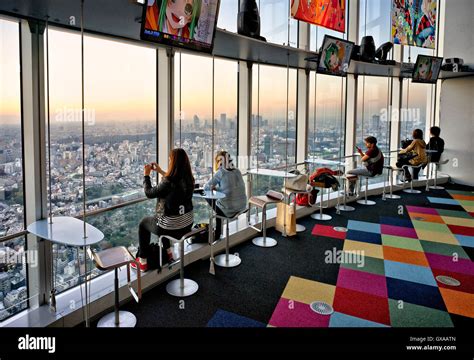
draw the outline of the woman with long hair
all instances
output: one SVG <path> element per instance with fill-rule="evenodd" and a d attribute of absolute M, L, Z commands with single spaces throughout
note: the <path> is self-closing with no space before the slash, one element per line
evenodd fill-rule
<path fill-rule="evenodd" d="M 147 259 L 150 249 L 151 232 L 157 236 L 166 235 L 179 239 L 191 230 L 194 220 L 192 199 L 194 188 L 194 180 L 189 159 L 185 151 L 181 147 L 171 151 L 169 158 L 168 171 L 165 172 L 157 163 L 153 163 L 145 165 L 143 182 L 145 195 L 149 198 L 156 198 L 157 202 L 156 211 L 154 216 L 143 218 L 139 226 L 139 251 L 136 255 L 140 265 L 140 270 L 144 271 L 148 270 Z M 167 259 L 170 263 L 174 260 L 169 240 L 165 238 L 163 241 L 163 247 L 166 251 L 165 257 L 162 258 L 164 263 Z M 155 171 L 163 176 L 161 183 L 152 187 L 150 175 L 152 171 Z"/>

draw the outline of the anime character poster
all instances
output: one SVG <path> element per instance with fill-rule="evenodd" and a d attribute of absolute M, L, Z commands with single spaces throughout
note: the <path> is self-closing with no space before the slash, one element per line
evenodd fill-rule
<path fill-rule="evenodd" d="M 206 44 L 211 44 L 213 40 L 214 30 L 217 16 L 219 0 L 147 0 L 147 5 L 144 28 L 147 35 L 165 36 L 164 37 L 186 42 L 189 41 L 195 41 Z"/>
<path fill-rule="evenodd" d="M 347 72 L 354 43 L 347 41 L 343 41 L 339 39 L 326 35 L 323 44 L 323 48 L 320 57 L 318 67 L 318 72 L 332 75 L 343 76 Z"/>
<path fill-rule="evenodd" d="M 392 36 L 394 44 L 408 45 L 434 49 L 436 45 L 436 33 L 437 11 L 437 0 L 393 0 L 391 16 L 392 20 Z"/>
<path fill-rule="evenodd" d="M 442 63 L 442 58 L 422 55 L 419 55 L 416 62 L 413 74 L 413 82 L 436 83 L 438 78 Z"/>
<path fill-rule="evenodd" d="M 304 21 L 313 24 L 318 25 L 337 31 L 344 33 L 345 31 L 345 18 L 346 0 L 291 0 L 291 15 L 294 19 Z"/>

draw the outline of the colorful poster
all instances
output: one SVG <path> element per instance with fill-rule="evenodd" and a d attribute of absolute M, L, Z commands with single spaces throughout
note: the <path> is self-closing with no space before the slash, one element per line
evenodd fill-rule
<path fill-rule="evenodd" d="M 437 10 L 437 0 L 393 0 L 391 18 L 392 16 L 392 36 L 394 44 L 408 45 L 434 49 L 436 45 L 436 32 Z"/>
<path fill-rule="evenodd" d="M 344 33 L 345 31 L 345 18 L 346 0 L 291 0 L 291 14 L 294 19 L 304 21 L 313 24 L 318 25 L 337 31 Z"/>

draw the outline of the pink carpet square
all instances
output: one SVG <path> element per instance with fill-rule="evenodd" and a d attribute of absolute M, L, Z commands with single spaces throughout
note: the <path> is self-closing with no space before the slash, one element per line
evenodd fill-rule
<path fill-rule="evenodd" d="M 307 328 L 320 327 L 324 328 L 329 327 L 330 315 L 320 315 L 314 312 L 310 307 L 310 305 L 295 301 L 283 298 L 280 299 L 273 313 L 268 325 L 275 327 L 303 327 Z"/>
<path fill-rule="evenodd" d="M 344 240 L 346 235 L 346 232 L 339 232 L 334 230 L 333 226 L 330 226 L 318 224 L 316 225 L 315 225 L 312 231 L 312 235 L 329 237 Z"/>
<path fill-rule="evenodd" d="M 428 208 L 424 207 L 410 206 L 406 206 L 407 210 L 410 212 L 421 213 L 425 214 L 438 215 L 436 209 Z"/>
<path fill-rule="evenodd" d="M 459 258 L 456 259 L 450 256 L 439 255 L 439 254 L 426 253 L 425 255 L 429 263 L 431 268 L 451 271 L 457 273 L 468 275 L 474 275 L 474 263 L 470 260 Z"/>
<path fill-rule="evenodd" d="M 396 226 L 391 225 L 381 224 L 381 233 L 385 235 L 390 235 L 403 237 L 407 238 L 411 238 L 418 239 L 416 231 L 412 228 Z"/>
<path fill-rule="evenodd" d="M 342 287 L 348 289 L 354 290 L 378 296 L 388 298 L 386 280 L 385 276 L 378 275 L 367 272 L 353 270 L 341 267 L 339 271 L 337 283 L 337 287 Z"/>

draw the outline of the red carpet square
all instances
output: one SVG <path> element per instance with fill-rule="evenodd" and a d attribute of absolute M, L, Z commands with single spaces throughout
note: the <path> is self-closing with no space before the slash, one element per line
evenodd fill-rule
<path fill-rule="evenodd" d="M 461 226 L 455 225 L 447 225 L 453 234 L 459 235 L 470 236 L 474 236 L 474 228 L 470 227 Z"/>
<path fill-rule="evenodd" d="M 389 312 L 388 299 L 381 297 L 369 294 L 340 287 L 337 287 L 333 306 L 335 311 L 383 324 L 390 325 L 390 316 Z"/>
<path fill-rule="evenodd" d="M 333 226 L 329 226 L 318 224 L 316 225 L 315 225 L 312 231 L 312 235 L 328 237 L 344 240 L 346 236 L 346 232 L 340 232 L 333 230 Z"/>
<path fill-rule="evenodd" d="M 438 215 L 438 213 L 435 209 L 431 208 L 424 207 L 410 206 L 406 206 L 407 210 L 410 212 L 420 213 L 425 214 Z"/>
<path fill-rule="evenodd" d="M 440 275 L 449 276 L 461 282 L 460 286 L 453 286 L 445 285 L 438 281 L 436 282 L 441 289 L 441 287 L 461 292 L 464 292 L 474 294 L 474 276 L 472 275 L 462 274 L 447 270 L 443 270 L 434 268 L 431 268 L 432 272 L 435 278 Z"/>
<path fill-rule="evenodd" d="M 429 263 L 431 268 L 441 269 L 467 275 L 474 276 L 474 263 L 470 260 L 459 258 L 455 258 L 451 256 L 447 256 L 435 254 L 427 253 L 425 255 Z"/>
<path fill-rule="evenodd" d="M 362 271 L 353 270 L 341 267 L 339 271 L 337 283 L 337 287 L 343 287 L 343 288 L 357 291 L 382 297 L 388 297 L 387 293 L 386 280 L 385 276 L 378 275 Z"/>
<path fill-rule="evenodd" d="M 283 298 L 280 299 L 273 313 L 268 325 L 275 327 L 287 327 L 291 328 L 296 327 L 300 328 L 302 327 L 306 328 L 319 327 L 329 327 L 330 315 L 320 315 L 314 312 L 310 307 L 310 305 L 295 301 Z"/>

